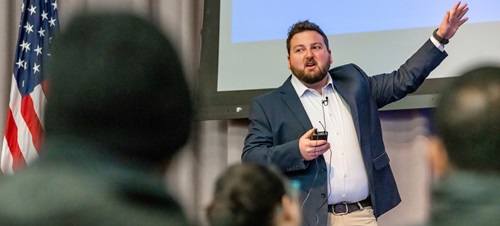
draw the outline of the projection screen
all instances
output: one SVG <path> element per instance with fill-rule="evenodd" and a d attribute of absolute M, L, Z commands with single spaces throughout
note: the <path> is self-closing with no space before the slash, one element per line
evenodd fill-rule
<path fill-rule="evenodd" d="M 202 51 L 196 92 L 197 120 L 246 118 L 248 114 L 248 107 L 252 98 L 280 86 L 290 74 L 287 65 L 286 39 L 289 26 L 299 21 L 308 20 L 319 25 L 328 36 L 333 59 L 332 67 L 348 63 L 356 63 L 369 75 L 394 71 L 431 36 L 434 29 L 438 27 L 447 11 L 455 4 L 457 0 L 439 0 L 401 1 L 393 0 L 371 1 L 325 0 L 251 0 L 222 0 L 220 1 L 205 1 L 204 18 L 202 34 Z M 381 110 L 433 107 L 441 88 L 460 72 L 478 64 L 492 62 L 500 62 L 500 12 L 500 0 L 472 0 L 467 2 L 470 9 L 468 13 L 469 21 L 462 27 L 445 48 L 449 56 L 429 77 L 418 91 L 399 101 L 385 107 Z"/>

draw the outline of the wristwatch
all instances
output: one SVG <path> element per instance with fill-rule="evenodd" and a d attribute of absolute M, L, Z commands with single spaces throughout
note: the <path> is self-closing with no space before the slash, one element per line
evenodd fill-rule
<path fill-rule="evenodd" d="M 433 33 L 433 37 L 440 43 L 444 45 L 449 43 L 449 40 L 440 36 L 437 33 L 438 29 L 439 28 L 435 29 Z"/>

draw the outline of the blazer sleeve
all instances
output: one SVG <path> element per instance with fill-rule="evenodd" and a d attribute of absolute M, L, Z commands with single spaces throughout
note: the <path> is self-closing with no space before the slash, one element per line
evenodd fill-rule
<path fill-rule="evenodd" d="M 284 172 L 290 172 L 304 169 L 308 167 L 309 161 L 304 161 L 300 152 L 298 143 L 298 139 L 303 133 L 303 129 L 292 128 L 293 124 L 289 122 L 294 120 L 277 110 L 281 107 L 277 107 L 277 101 L 257 99 L 252 102 L 249 116 L 250 124 L 248 128 L 248 134 L 245 139 L 242 157 L 242 162 L 254 162 L 269 165 L 274 165 Z"/>
<path fill-rule="evenodd" d="M 380 74 L 372 76 L 367 78 L 371 87 L 372 96 L 374 97 L 379 108 L 398 100 L 415 91 L 424 81 L 433 70 L 447 57 L 447 53 L 438 49 L 429 39 L 426 43 L 403 64 L 396 70 L 390 73 Z"/>

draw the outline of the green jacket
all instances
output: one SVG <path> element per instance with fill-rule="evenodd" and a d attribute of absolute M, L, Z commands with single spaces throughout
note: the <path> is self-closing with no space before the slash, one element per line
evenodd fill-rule
<path fill-rule="evenodd" d="M 443 181 L 438 183 L 434 189 L 432 206 L 431 221 L 429 225 L 436 226 L 459 226 L 464 225 L 471 226 L 487 226 L 500 224 L 500 175 L 496 174 L 489 174 L 473 172 L 456 171 Z"/>
<path fill-rule="evenodd" d="M 24 170 L 13 176 L 3 176 L 0 180 L 0 225 L 180 225 L 189 225 L 180 207 L 174 199 L 166 193 L 165 183 L 160 170 L 154 171 L 133 161 L 117 156 L 86 143 L 75 141 L 55 142 L 48 142 L 44 153 L 34 163 Z"/>

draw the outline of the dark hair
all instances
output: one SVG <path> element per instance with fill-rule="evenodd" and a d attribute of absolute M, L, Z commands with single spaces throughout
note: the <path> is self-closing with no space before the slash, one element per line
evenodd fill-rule
<path fill-rule="evenodd" d="M 288 182 L 280 173 L 265 166 L 251 163 L 241 163 L 229 167 L 218 179 L 215 186 L 215 190 L 214 199 L 207 209 L 208 220 L 212 226 L 253 226 L 257 225 L 266 226 L 272 226 L 277 207 L 281 206 L 281 201 L 283 196 L 288 193 Z"/>
<path fill-rule="evenodd" d="M 500 172 L 500 158 L 498 152 L 500 149 L 500 68 L 493 66 L 482 66 L 466 72 L 461 76 L 456 78 L 448 88 L 442 94 L 435 113 L 437 129 L 438 134 L 441 138 L 448 152 L 450 160 L 454 165 L 460 169 L 464 169 L 482 171 L 493 171 Z"/>
<path fill-rule="evenodd" d="M 314 23 L 310 22 L 307 20 L 303 21 L 300 21 L 292 25 L 289 29 L 286 44 L 288 54 L 290 54 L 290 47 L 291 49 L 290 42 L 291 40 L 295 34 L 300 33 L 306 31 L 315 31 L 319 33 L 323 38 L 325 44 L 328 49 L 329 49 L 329 44 L 328 39 L 324 32 L 323 32 L 319 26 Z"/>
<path fill-rule="evenodd" d="M 187 140 L 191 129 L 192 106 L 191 99 L 180 61 L 173 47 L 159 28 L 144 19 L 124 13 L 95 13 L 76 16 L 54 41 L 51 63 L 49 67 L 49 88 L 46 118 L 46 131 L 47 139 L 54 137 L 74 137 L 97 145 L 116 154 L 133 158 L 135 161 L 157 165 L 170 159 Z"/>

